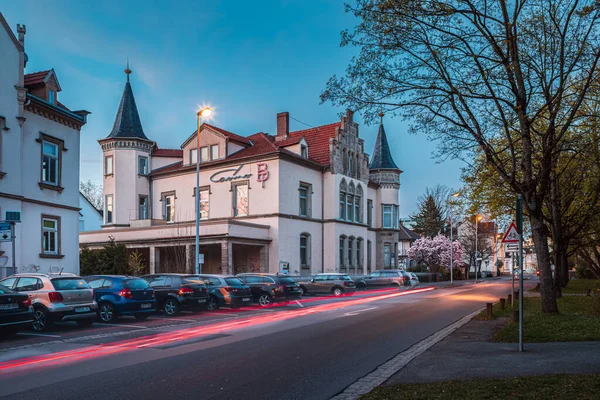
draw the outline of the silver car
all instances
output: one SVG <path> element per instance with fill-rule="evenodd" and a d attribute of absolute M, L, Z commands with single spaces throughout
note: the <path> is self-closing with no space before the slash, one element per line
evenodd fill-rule
<path fill-rule="evenodd" d="M 72 274 L 49 274 L 24 273 L 13 275 L 1 281 L 1 284 L 18 292 L 27 294 L 31 300 L 34 311 L 35 320 L 32 328 L 37 331 L 45 331 L 55 322 L 75 321 L 79 326 L 86 327 L 91 326 L 96 318 L 97 304 L 94 299 L 93 291 L 84 279 Z"/>
<path fill-rule="evenodd" d="M 309 280 L 298 282 L 303 295 L 308 294 L 316 294 L 325 295 L 330 294 L 337 297 L 344 295 L 351 295 L 357 290 L 354 282 L 348 275 L 340 273 L 322 273 L 315 276 L 315 277 Z"/>

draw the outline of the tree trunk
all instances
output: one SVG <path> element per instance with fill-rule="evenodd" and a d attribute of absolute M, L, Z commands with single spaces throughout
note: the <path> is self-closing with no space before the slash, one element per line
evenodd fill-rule
<path fill-rule="evenodd" d="M 530 221 L 532 230 L 532 234 L 537 255 L 538 268 L 540 271 L 540 291 L 542 307 L 542 312 L 549 314 L 558 314 L 558 310 L 556 296 L 553 283 L 548 242 L 548 236 L 546 232 L 546 227 L 542 218 L 530 210 Z"/>

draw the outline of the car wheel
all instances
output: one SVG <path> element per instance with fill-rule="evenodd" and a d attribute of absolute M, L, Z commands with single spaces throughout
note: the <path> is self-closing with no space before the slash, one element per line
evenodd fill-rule
<path fill-rule="evenodd" d="M 50 327 L 52 323 L 50 319 L 49 313 L 44 309 L 40 307 L 34 309 L 34 321 L 31 327 L 37 332 L 42 332 L 46 330 Z"/>
<path fill-rule="evenodd" d="M 305 296 L 307 292 L 306 288 L 304 286 L 300 286 L 300 288 L 301 296 Z"/>
<path fill-rule="evenodd" d="M 135 314 L 135 319 L 139 321 L 143 321 L 148 319 L 150 315 L 149 313 L 137 313 L 139 314 Z"/>
<path fill-rule="evenodd" d="M 163 308 L 164 312 L 167 316 L 174 316 L 180 313 L 180 306 L 177 300 L 173 299 L 167 299 L 164 304 Z"/>
<path fill-rule="evenodd" d="M 213 296 L 209 296 L 209 298 L 207 304 L 207 310 L 210 311 L 214 311 L 219 309 L 219 304 L 217 298 Z"/>
<path fill-rule="evenodd" d="M 100 303 L 98 311 L 98 317 L 99 321 L 105 323 L 109 323 L 113 322 L 116 318 L 116 312 L 113 305 L 112 304 L 107 302 L 102 302 L 104 303 Z"/>
<path fill-rule="evenodd" d="M 87 319 L 83 320 L 77 320 L 76 323 L 80 326 L 78 327 L 86 328 L 90 327 L 93 325 L 94 321 L 94 319 Z"/>
<path fill-rule="evenodd" d="M 396 288 L 399 289 L 400 287 L 401 286 L 397 283 L 392 283 L 392 288 Z"/>
<path fill-rule="evenodd" d="M 341 288 L 335 287 L 337 288 L 333 288 L 332 291 L 333 296 L 338 297 L 342 295 L 343 294 L 343 290 Z"/>
<path fill-rule="evenodd" d="M 259 305 L 262 307 L 266 307 L 271 305 L 272 303 L 272 296 L 269 294 L 265 292 L 262 292 L 259 297 L 258 300 Z"/>

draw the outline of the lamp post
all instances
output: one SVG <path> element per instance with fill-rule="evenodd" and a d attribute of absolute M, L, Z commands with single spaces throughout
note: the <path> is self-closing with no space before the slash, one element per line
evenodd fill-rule
<path fill-rule="evenodd" d="M 450 278 L 451 284 L 449 285 L 453 286 L 453 249 L 454 251 L 453 244 L 453 221 L 452 204 L 452 200 L 451 198 L 449 202 L 450 212 L 450 265 Z M 460 196 L 459 192 L 455 193 L 450 196 L 456 198 Z"/>
<path fill-rule="evenodd" d="M 197 112 L 197 137 L 196 160 L 196 188 L 195 192 L 196 202 L 195 206 L 196 214 L 196 227 L 195 250 L 195 273 L 197 274 L 201 273 L 200 266 L 200 248 L 199 244 L 200 234 L 200 194 L 199 190 L 200 182 L 199 166 L 200 160 L 200 141 L 201 121 L 202 117 L 208 118 L 212 112 L 211 108 L 206 107 Z"/>
<path fill-rule="evenodd" d="M 477 281 L 477 273 L 478 253 L 478 224 L 483 218 L 483 216 L 479 215 L 477 215 L 475 219 L 476 224 L 475 225 L 475 236 L 476 234 L 475 241 L 475 268 L 474 266 L 475 272 L 475 279 L 474 283 L 478 282 Z"/>

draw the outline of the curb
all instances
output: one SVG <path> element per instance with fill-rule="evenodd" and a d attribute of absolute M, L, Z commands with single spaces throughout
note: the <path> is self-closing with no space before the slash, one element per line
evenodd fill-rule
<path fill-rule="evenodd" d="M 468 315 L 449 325 L 412 346 L 408 349 L 400 353 L 388 361 L 381 365 L 372 372 L 361 378 L 337 395 L 329 400 L 354 400 L 364 394 L 368 393 L 382 384 L 399 371 L 414 359 L 464 325 L 486 308 L 482 308 Z"/>

